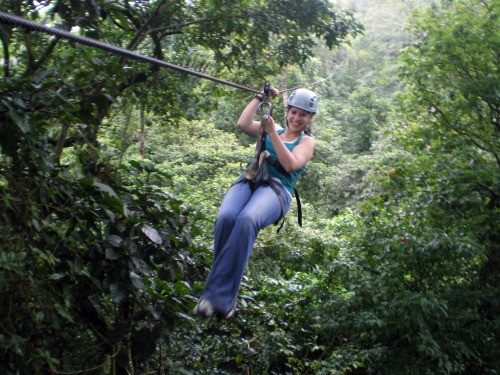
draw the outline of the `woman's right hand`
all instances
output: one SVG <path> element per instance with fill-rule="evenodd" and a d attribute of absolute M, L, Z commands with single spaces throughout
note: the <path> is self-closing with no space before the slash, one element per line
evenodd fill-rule
<path fill-rule="evenodd" d="M 254 120 L 254 116 L 261 101 L 255 98 L 250 101 L 242 112 L 237 122 L 237 125 L 242 131 L 250 136 L 255 137 L 259 132 L 260 122 Z M 274 87 L 270 85 L 270 94 L 271 98 L 276 97 L 280 92 Z M 256 97 L 259 95 L 257 93 Z"/>

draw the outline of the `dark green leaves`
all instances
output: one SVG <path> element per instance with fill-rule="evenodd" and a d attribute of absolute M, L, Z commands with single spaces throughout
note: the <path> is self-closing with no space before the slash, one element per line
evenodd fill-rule
<path fill-rule="evenodd" d="M 163 241 L 156 229 L 153 228 L 147 225 L 146 225 L 142 227 L 142 232 L 153 242 L 159 245 L 161 245 Z"/>

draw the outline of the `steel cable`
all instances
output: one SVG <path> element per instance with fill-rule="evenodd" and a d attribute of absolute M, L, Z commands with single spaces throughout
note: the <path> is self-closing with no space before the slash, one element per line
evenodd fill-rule
<path fill-rule="evenodd" d="M 0 11 L 0 22 L 6 24 L 17 26 L 33 31 L 45 33 L 69 40 L 84 45 L 104 50 L 122 56 L 160 66 L 172 70 L 191 75 L 245 91 L 256 93 L 260 93 L 260 90 L 257 90 L 224 80 L 187 68 L 172 64 L 162 60 L 144 55 L 107 43 L 102 42 L 88 37 L 80 36 L 62 29 L 47 26 L 36 23 L 15 15 Z"/>

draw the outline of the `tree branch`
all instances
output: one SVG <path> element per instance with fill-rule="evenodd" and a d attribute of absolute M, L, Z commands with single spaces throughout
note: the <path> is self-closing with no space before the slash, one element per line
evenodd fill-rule
<path fill-rule="evenodd" d="M 144 39 L 149 33 L 148 29 L 150 24 L 153 20 L 158 14 L 160 10 L 166 2 L 168 0 L 163 0 L 158 3 L 158 5 L 139 29 L 136 34 L 133 38 L 129 43 L 126 48 L 134 51 L 137 47 Z"/>
<path fill-rule="evenodd" d="M 34 62 L 33 68 L 33 72 L 37 71 L 47 60 L 53 51 L 58 42 L 60 38 L 56 37 L 57 38 L 52 39 L 49 45 L 43 54 L 38 60 L 39 61 Z"/>
<path fill-rule="evenodd" d="M 485 146 L 480 144 L 475 138 L 479 138 L 482 142 L 487 143 L 478 136 L 473 134 L 471 135 L 464 131 L 459 129 L 452 124 L 448 119 L 444 113 L 435 105 L 431 103 L 431 106 L 434 110 L 433 116 L 440 115 L 446 126 L 456 132 L 457 134 L 462 135 L 469 139 L 475 146 L 484 151 L 493 155 L 496 160 L 498 166 L 500 166 L 500 157 L 494 150 L 490 149 Z"/>
<path fill-rule="evenodd" d="M 66 140 L 69 127 L 69 125 L 65 120 L 62 125 L 61 132 L 58 140 L 54 150 L 54 159 L 58 161 L 59 161 L 60 155 L 64 146 Z"/>
<path fill-rule="evenodd" d="M 241 18 L 245 18 L 246 14 L 244 15 L 236 15 L 227 15 L 204 19 L 191 21 L 177 24 L 158 28 L 152 29 L 151 32 L 157 32 L 165 30 L 174 30 L 167 34 L 181 34 L 184 27 L 192 25 L 208 23 L 221 20 L 230 19 Z"/>
<path fill-rule="evenodd" d="M 9 37 L 7 33 L 2 26 L 1 28 L 0 26 L 0 37 L 2 42 L 3 52 L 3 61 L 4 77 L 9 77 L 10 75 L 10 57 L 9 44 L 8 46 L 9 41 Z"/>
<path fill-rule="evenodd" d="M 34 71 L 33 69 L 35 62 L 33 54 L 32 46 L 31 41 L 31 33 L 30 31 L 26 31 L 23 33 L 23 37 L 27 53 L 27 62 L 26 75 L 28 75 Z"/>
<path fill-rule="evenodd" d="M 493 124 L 494 128 L 497 132 L 500 131 L 500 123 L 498 107 L 493 104 L 494 103 L 487 102 L 487 105 L 489 108 L 491 114 L 490 118 L 491 117 L 489 121 Z"/>
<path fill-rule="evenodd" d="M 138 29 L 140 28 L 140 24 L 138 20 L 133 16 L 132 9 L 130 5 L 128 0 L 124 0 L 124 6 L 127 12 L 126 13 L 127 16 L 135 27 Z"/>

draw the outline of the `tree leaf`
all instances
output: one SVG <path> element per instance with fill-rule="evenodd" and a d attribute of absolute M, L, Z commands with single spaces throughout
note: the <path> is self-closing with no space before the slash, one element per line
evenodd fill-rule
<path fill-rule="evenodd" d="M 126 296 L 126 294 L 117 284 L 113 283 L 109 285 L 111 286 L 110 287 L 109 290 L 113 301 L 116 303 L 121 303 L 125 300 Z"/>
<path fill-rule="evenodd" d="M 27 120 L 25 116 L 20 115 L 16 112 L 12 110 L 9 110 L 9 114 L 12 119 L 16 125 L 21 131 L 21 132 L 25 134 L 29 132 L 31 130 L 31 126 L 29 122 Z"/>
<path fill-rule="evenodd" d="M 145 290 L 145 286 L 140 276 L 136 273 L 132 271 L 129 275 L 130 275 L 130 279 L 132 283 L 137 289 L 141 291 L 141 292 Z"/>
<path fill-rule="evenodd" d="M 161 245 L 163 241 L 157 230 L 148 225 L 144 225 L 142 228 L 142 232 L 152 241 L 157 244 Z"/>
<path fill-rule="evenodd" d="M 116 260 L 120 258 L 120 254 L 111 248 L 107 247 L 105 251 L 105 255 L 106 259 L 112 260 Z"/>
<path fill-rule="evenodd" d="M 49 276 L 49 279 L 54 280 L 58 280 L 64 277 L 65 275 L 61 273 L 54 273 Z"/>
<path fill-rule="evenodd" d="M 132 256 L 132 261 L 136 269 L 146 276 L 150 276 L 151 275 L 151 271 L 149 267 L 146 262 L 142 259 L 136 256 Z"/>
<path fill-rule="evenodd" d="M 109 194 L 115 197 L 117 197 L 117 195 L 115 191 L 108 185 L 94 180 L 93 185 L 101 191 Z"/>
<path fill-rule="evenodd" d="M 117 235 L 109 235 L 107 239 L 111 246 L 116 247 L 122 247 L 120 246 L 124 243 L 124 239 L 121 237 Z"/>

